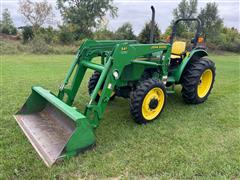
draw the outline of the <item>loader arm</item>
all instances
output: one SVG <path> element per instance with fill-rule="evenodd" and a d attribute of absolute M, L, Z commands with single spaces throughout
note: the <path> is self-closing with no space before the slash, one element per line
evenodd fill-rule
<path fill-rule="evenodd" d="M 77 70 L 73 76 L 73 80 L 69 89 L 64 88 L 59 91 L 59 97 L 63 100 L 65 93 L 68 97 L 66 102 L 68 105 L 72 105 L 86 71 L 89 68 L 101 72 L 101 74 L 97 84 L 91 95 L 90 101 L 86 107 L 84 113 L 84 115 L 88 118 L 90 123 L 93 127 L 97 127 L 99 125 L 99 121 L 102 117 L 115 86 L 121 76 L 123 71 L 126 66 L 132 63 L 140 63 L 157 67 L 159 67 L 163 73 L 163 76 L 167 76 L 168 72 L 167 69 L 169 61 L 171 49 L 171 44 L 137 44 L 131 41 L 129 42 L 125 41 L 107 42 L 101 42 L 97 46 L 98 42 L 89 41 L 82 45 L 86 47 L 79 50 L 83 49 L 82 54 L 84 55 L 78 55 L 65 79 L 69 80 L 72 73 L 75 68 Z M 137 61 L 133 61 L 138 57 L 151 54 L 159 51 L 163 51 L 164 57 L 163 59 L 159 58 L 159 61 L 155 62 Z M 102 52 L 108 52 L 103 64 L 98 64 L 91 62 L 94 57 L 98 57 Z M 100 99 L 97 104 L 93 103 L 101 87 L 103 87 Z M 119 77 L 113 77 L 117 73 Z"/>
<path fill-rule="evenodd" d="M 159 68 L 163 75 L 160 79 L 167 75 L 167 68 L 169 61 L 171 48 L 171 44 L 139 44 L 135 41 L 100 41 L 86 40 L 80 47 L 76 56 L 69 69 L 57 96 L 41 87 L 32 87 L 32 93 L 20 111 L 14 116 L 31 143 L 45 163 L 49 166 L 62 157 L 69 157 L 75 155 L 79 152 L 83 151 L 95 144 L 95 139 L 94 130 L 99 124 L 115 86 L 120 80 L 122 74 L 125 67 L 132 64 L 141 64 L 141 66 L 152 67 Z M 90 100 L 82 112 L 72 106 L 73 102 L 88 68 L 102 73 L 91 95 Z M 162 52 L 162 56 L 155 62 L 136 60 L 139 56 L 148 56 L 156 52 Z M 101 87 L 103 87 L 99 101 L 96 103 L 95 101 L 97 94 Z M 101 63 L 99 64 L 91 61 L 96 57 L 101 57 Z"/>

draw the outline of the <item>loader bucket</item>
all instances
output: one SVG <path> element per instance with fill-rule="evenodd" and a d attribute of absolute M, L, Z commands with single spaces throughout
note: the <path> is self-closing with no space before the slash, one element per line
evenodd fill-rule
<path fill-rule="evenodd" d="M 75 109 L 74 107 L 69 106 L 59 99 L 49 91 L 44 89 L 40 87 L 32 87 L 32 93 L 26 102 L 18 113 L 14 115 L 17 122 L 35 149 L 46 164 L 48 166 L 50 166 L 58 159 L 65 156 L 71 156 L 75 155 L 79 152 L 84 150 L 92 146 L 95 142 L 95 138 L 92 127 L 90 125 L 86 117 Z"/>

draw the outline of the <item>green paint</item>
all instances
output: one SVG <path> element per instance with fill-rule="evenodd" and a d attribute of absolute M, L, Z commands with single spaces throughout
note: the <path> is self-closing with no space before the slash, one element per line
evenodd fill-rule
<path fill-rule="evenodd" d="M 176 83 L 179 83 L 181 76 L 186 66 L 191 59 L 195 56 L 195 57 L 199 57 L 208 56 L 208 54 L 205 50 L 201 49 L 194 49 L 196 50 L 192 50 L 189 55 L 185 57 L 180 65 L 174 70 L 173 77 L 175 79 Z"/>
<path fill-rule="evenodd" d="M 65 154 L 61 155 L 68 157 L 72 156 L 95 143 L 95 138 L 93 130 L 95 128 L 99 125 L 112 93 L 116 89 L 128 85 L 130 81 L 133 85 L 138 83 L 146 69 L 156 70 L 151 76 L 162 81 L 164 76 L 168 76 L 168 69 L 170 61 L 171 51 L 171 44 L 140 44 L 135 41 L 101 41 L 85 40 L 79 49 L 77 54 L 72 64 L 69 69 L 57 96 L 46 90 L 40 87 L 32 87 L 33 92 L 25 104 L 28 108 L 28 113 L 39 112 L 45 107 L 47 103 L 50 103 L 67 116 L 74 123 L 75 129 L 64 149 Z M 87 68 L 101 72 L 99 80 L 91 96 L 91 100 L 86 106 L 84 110 L 80 111 L 73 107 L 71 107 L 85 75 Z M 193 50 L 173 72 L 172 75 L 168 77 L 168 82 L 173 84 L 178 83 L 184 68 L 193 56 L 204 56 L 208 54 L 203 50 Z M 95 101 L 97 94 L 102 87 L 102 94 L 97 104 Z M 91 61 L 96 57 L 101 57 L 101 63 L 99 64 Z M 174 93 L 174 85 L 173 88 L 168 90 L 169 93 Z M 118 75 L 118 77 L 114 77 L 114 73 Z M 66 95 L 66 103 L 64 100 Z M 73 80 L 69 82 L 71 78 Z"/>

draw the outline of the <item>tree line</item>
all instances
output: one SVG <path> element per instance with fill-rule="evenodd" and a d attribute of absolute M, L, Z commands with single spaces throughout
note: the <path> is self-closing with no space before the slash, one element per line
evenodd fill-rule
<path fill-rule="evenodd" d="M 135 36 L 131 23 L 126 22 L 115 31 L 109 30 L 106 15 L 109 14 L 112 18 L 116 18 L 118 10 L 116 6 L 113 4 L 113 0 L 96 0 L 92 1 L 86 0 L 57 0 L 56 4 L 57 8 L 60 12 L 62 19 L 62 24 L 55 28 L 51 27 L 51 22 L 54 18 L 53 9 L 52 5 L 45 0 L 41 2 L 38 2 L 30 0 L 19 0 L 19 11 L 24 18 L 26 23 L 25 26 L 16 28 L 11 18 L 10 12 L 6 9 L 2 12 L 2 19 L 0 23 L 0 32 L 9 35 L 19 35 L 23 43 L 30 43 L 34 42 L 37 47 L 39 43 L 53 44 L 57 43 L 62 44 L 70 44 L 76 41 L 80 41 L 85 38 L 100 39 L 122 39 L 137 40 L 142 43 L 148 43 L 150 38 L 150 22 L 146 22 L 139 34 Z M 170 34 L 174 20 L 181 18 L 189 18 L 198 17 L 202 22 L 203 27 L 202 31 L 202 35 L 207 41 L 209 48 L 239 52 L 240 50 L 240 35 L 237 29 L 225 27 L 222 18 L 220 17 L 218 8 L 216 3 L 207 3 L 199 12 L 197 11 L 198 1 L 196 0 L 183 0 L 179 3 L 177 8 L 173 10 L 173 20 L 165 32 L 161 33 L 160 29 L 157 23 L 155 24 L 154 41 L 156 43 L 166 39 Z M 179 24 L 177 34 L 179 38 L 190 40 L 194 33 L 195 29 L 195 24 L 186 22 Z"/>

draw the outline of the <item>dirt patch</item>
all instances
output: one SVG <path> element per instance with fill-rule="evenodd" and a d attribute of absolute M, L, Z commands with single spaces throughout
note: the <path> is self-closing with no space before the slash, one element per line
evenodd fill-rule
<path fill-rule="evenodd" d="M 0 34 L 0 40 L 14 40 L 15 41 L 20 40 L 20 36 L 18 35 L 9 35 L 1 33 Z"/>

